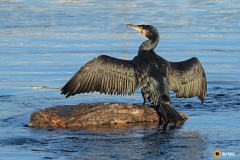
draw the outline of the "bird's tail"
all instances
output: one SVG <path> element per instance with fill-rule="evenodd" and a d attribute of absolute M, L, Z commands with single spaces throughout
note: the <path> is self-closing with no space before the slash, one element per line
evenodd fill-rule
<path fill-rule="evenodd" d="M 176 124 L 178 120 L 181 121 L 185 120 L 181 117 L 181 116 L 172 105 L 168 104 L 162 104 L 160 105 L 161 113 L 161 117 L 163 117 L 164 121 L 169 122 L 170 119 L 174 121 Z"/>

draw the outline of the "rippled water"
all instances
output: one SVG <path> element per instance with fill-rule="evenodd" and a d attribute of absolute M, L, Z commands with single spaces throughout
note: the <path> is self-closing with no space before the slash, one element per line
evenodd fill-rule
<path fill-rule="evenodd" d="M 240 12 L 239 1 L 211 0 L 197 1 L 193 0 L 167 1 L 135 1 L 55 0 L 49 1 L 5 0 L 0 2 L 0 129 L 0 159 L 152 159 L 215 159 L 213 154 L 215 150 L 235 153 L 235 157 L 225 156 L 221 159 L 240 159 L 240 140 L 239 136 L 240 128 L 240 99 Z M 170 126 L 164 127 L 154 123 L 142 123 L 110 126 L 88 127 L 77 129 L 50 129 L 30 128 L 26 127 L 31 113 L 45 108 L 57 105 L 76 104 L 84 102 L 116 102 L 137 103 L 141 104 L 143 100 L 139 90 L 132 96 L 108 96 L 97 93 L 79 95 L 66 99 L 61 95 L 59 90 L 74 74 L 84 64 L 98 55 L 104 54 L 119 58 L 132 59 L 137 53 L 138 47 L 146 38 L 134 30 L 126 27 L 127 23 L 138 24 L 151 24 L 157 28 L 161 37 L 160 42 L 155 51 L 164 58 L 171 61 L 181 61 L 195 56 L 199 58 L 206 72 L 208 83 L 208 91 L 205 103 L 202 106 L 197 98 L 187 99 L 178 99 L 171 93 L 172 102 L 176 109 L 182 112 L 190 118 L 182 125 L 178 127 Z"/>

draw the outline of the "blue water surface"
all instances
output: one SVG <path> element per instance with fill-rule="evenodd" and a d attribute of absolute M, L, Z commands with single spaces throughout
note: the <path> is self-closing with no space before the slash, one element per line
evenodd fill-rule
<path fill-rule="evenodd" d="M 23 0 L 5 0 L 0 2 L 0 129 L 0 159 L 136 159 L 215 159 L 213 152 L 219 150 L 224 153 L 232 152 L 235 156 L 221 156 L 220 159 L 240 159 L 240 140 L 239 136 L 240 128 L 240 102 L 239 98 L 240 92 L 240 1 L 234 0 L 230 1 L 222 0 L 214 1 L 210 0 L 198 1 L 192 0 L 146 1 L 142 0 L 120 1 L 104 0 L 100 1 L 92 0 L 36 0 L 31 1 Z M 169 61 L 181 61 L 197 56 L 205 69 L 208 85 L 208 90 L 205 102 L 202 106 L 197 98 L 185 99 L 179 99 L 171 92 L 172 105 L 190 118 L 182 125 L 178 127 L 170 126 L 164 127 L 154 123 L 145 123 L 114 125 L 110 126 L 106 125 L 95 127 L 90 126 L 78 129 L 52 129 L 28 128 L 27 124 L 32 113 L 42 109 L 58 105 L 66 105 L 84 103 L 107 102 L 121 102 L 142 104 L 143 100 L 139 89 L 133 96 L 110 96 L 94 93 L 78 95 L 66 99 L 59 90 L 83 65 L 95 57 L 103 54 L 118 58 L 131 59 L 136 56 L 139 45 L 147 39 L 136 31 L 125 26 L 129 24 L 149 24 L 154 26 L 159 30 L 160 40 L 155 52 Z"/>

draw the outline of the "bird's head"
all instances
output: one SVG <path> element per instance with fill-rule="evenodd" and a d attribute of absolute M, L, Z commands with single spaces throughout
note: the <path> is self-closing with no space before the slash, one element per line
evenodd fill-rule
<path fill-rule="evenodd" d="M 149 39 L 149 40 L 154 39 L 160 36 L 159 35 L 159 34 L 156 28 L 150 25 L 137 25 L 127 24 L 127 28 L 128 27 L 132 28 L 138 31 L 143 35 Z"/>

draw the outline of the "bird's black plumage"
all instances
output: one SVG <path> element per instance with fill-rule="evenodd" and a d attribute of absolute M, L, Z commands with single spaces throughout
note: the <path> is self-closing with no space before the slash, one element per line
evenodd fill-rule
<path fill-rule="evenodd" d="M 139 48 L 137 56 L 132 60 L 123 60 L 104 55 L 99 56 L 90 61 L 79 70 L 67 83 L 61 90 L 63 94 L 67 97 L 82 93 L 87 93 L 96 91 L 101 93 L 123 95 L 129 94 L 130 95 L 134 93 L 137 89 L 141 88 L 141 92 L 144 100 L 143 104 L 144 106 L 148 99 L 155 107 L 160 117 L 163 117 L 166 122 L 171 118 L 176 122 L 178 120 L 183 120 L 179 114 L 171 104 L 169 90 L 175 92 L 177 97 L 191 98 L 196 96 L 200 99 L 202 104 L 204 102 L 207 90 L 207 84 L 204 70 L 198 58 L 194 57 L 185 61 L 179 62 L 171 62 L 166 60 L 155 53 L 154 50 L 159 41 L 159 35 L 157 29 L 149 25 L 133 25 L 129 24 L 126 26 L 135 29 L 148 38 L 148 40 L 142 43 Z M 160 113 L 158 109 L 161 109 Z"/>

